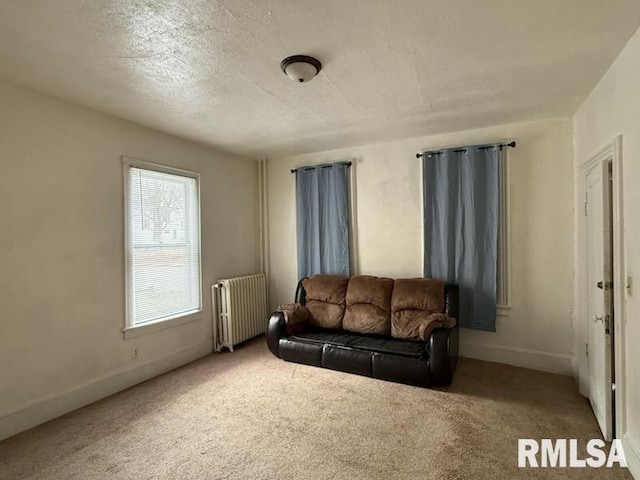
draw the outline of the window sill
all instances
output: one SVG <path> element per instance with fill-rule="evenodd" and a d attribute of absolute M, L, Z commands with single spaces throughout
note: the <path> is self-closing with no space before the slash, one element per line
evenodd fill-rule
<path fill-rule="evenodd" d="M 124 339 L 128 339 L 138 337 L 146 334 L 196 321 L 203 320 L 203 310 L 200 309 L 182 314 L 171 318 L 154 321 L 135 326 L 127 327 L 123 330 L 123 335 Z"/>

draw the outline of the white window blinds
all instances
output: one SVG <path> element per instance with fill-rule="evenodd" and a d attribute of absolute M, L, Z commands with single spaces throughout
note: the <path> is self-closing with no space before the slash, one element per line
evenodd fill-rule
<path fill-rule="evenodd" d="M 128 326 L 132 327 L 151 322 L 166 320 L 201 310 L 200 237 L 198 185 L 197 175 L 189 172 L 169 173 L 162 167 L 150 168 L 128 165 L 127 186 L 127 318 Z"/>

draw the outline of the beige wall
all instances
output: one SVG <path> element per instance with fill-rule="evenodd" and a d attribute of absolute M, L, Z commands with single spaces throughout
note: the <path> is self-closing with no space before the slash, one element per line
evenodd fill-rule
<path fill-rule="evenodd" d="M 575 114 L 574 121 L 575 134 L 574 141 L 576 170 L 602 148 L 611 143 L 616 135 L 622 134 L 623 188 L 624 218 L 625 275 L 637 277 L 640 270 L 640 222 L 637 209 L 640 204 L 640 189 L 638 185 L 640 178 L 640 29 L 631 39 L 609 70 Z M 637 343 L 640 338 L 640 294 L 636 286 L 631 295 L 626 294 L 626 313 L 623 343 L 626 371 L 622 379 L 626 406 L 626 440 L 625 449 L 628 458 L 633 455 L 636 476 L 640 475 L 640 350 Z"/>
<path fill-rule="evenodd" d="M 423 148 L 479 143 L 504 139 L 516 139 L 518 147 L 509 151 L 512 273 L 512 309 L 497 319 L 497 333 L 463 330 L 461 336 L 463 355 L 570 373 L 573 350 L 572 310 L 573 302 L 573 187 L 572 130 L 569 118 L 548 121 L 506 125 L 483 129 L 297 156 L 269 161 L 269 217 L 271 272 L 271 306 L 292 300 L 297 281 L 294 178 L 289 169 L 302 165 L 350 159 L 354 160 L 357 238 L 355 248 L 359 273 L 395 277 L 420 276 L 422 272 L 421 167 L 414 155 Z"/>
<path fill-rule="evenodd" d="M 257 270 L 257 168 L 255 163 L 20 89 L 0 84 L 0 306 L 0 437 L 56 415 L 211 351 L 210 284 L 221 277 L 252 273 Z M 201 173 L 202 256 L 204 310 L 197 321 L 124 341 L 123 194 L 122 154 Z M 132 358 L 133 347 L 140 351 L 137 360 Z"/>

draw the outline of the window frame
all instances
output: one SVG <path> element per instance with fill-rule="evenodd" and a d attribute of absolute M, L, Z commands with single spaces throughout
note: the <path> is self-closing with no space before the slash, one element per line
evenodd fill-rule
<path fill-rule="evenodd" d="M 123 209 L 124 213 L 124 261 L 125 309 L 123 333 L 125 339 L 135 337 L 146 333 L 171 327 L 198 320 L 203 318 L 202 270 L 201 211 L 200 174 L 196 172 L 150 162 L 126 156 L 122 156 L 122 163 L 123 167 L 124 199 Z M 199 307 L 194 309 L 138 324 L 134 324 L 132 283 L 133 241 L 131 227 L 132 212 L 130 206 L 131 193 L 130 188 L 130 177 L 132 168 L 173 175 L 194 179 L 196 184 L 195 191 L 196 218 L 198 229 L 196 237 L 199 251 L 197 264 L 198 272 L 198 291 Z"/>

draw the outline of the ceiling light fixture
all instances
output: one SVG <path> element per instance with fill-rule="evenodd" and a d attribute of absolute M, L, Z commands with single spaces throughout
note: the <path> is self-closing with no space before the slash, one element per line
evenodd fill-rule
<path fill-rule="evenodd" d="M 297 82 L 302 83 L 309 81 L 313 78 L 320 72 L 322 65 L 320 61 L 312 57 L 304 55 L 295 55 L 285 58 L 281 63 L 281 69 L 289 78 Z"/>

